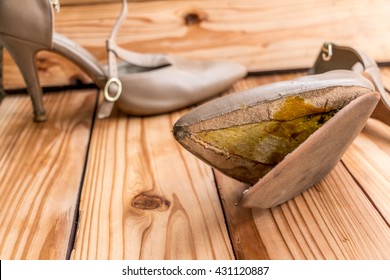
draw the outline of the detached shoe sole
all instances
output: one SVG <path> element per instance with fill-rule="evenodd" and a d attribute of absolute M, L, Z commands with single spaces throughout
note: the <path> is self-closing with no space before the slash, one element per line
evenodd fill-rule
<path fill-rule="evenodd" d="M 374 110 L 380 98 L 379 90 L 381 85 L 377 87 L 378 77 L 370 77 L 365 71 L 368 64 L 370 70 L 375 70 L 372 63 L 364 56 L 364 61 L 360 61 L 360 53 L 356 52 L 348 58 L 352 61 L 347 61 L 347 66 L 356 67 L 356 63 L 360 63 L 362 71 L 348 70 L 331 70 L 345 67 L 345 60 L 341 66 L 333 61 L 331 66 L 323 67 L 317 60 L 315 72 L 322 73 L 306 76 L 298 79 L 261 86 L 244 92 L 234 94 L 213 100 L 194 109 L 178 120 L 173 128 L 174 137 L 184 147 L 199 158 L 228 176 L 250 185 L 241 200 L 241 205 L 249 207 L 269 208 L 285 202 L 318 182 L 333 169 L 345 151 L 360 131 Z M 332 45 L 335 58 L 339 55 L 338 51 L 344 52 L 349 49 Z M 325 59 L 324 64 L 330 59 L 320 55 L 319 59 Z M 317 69 L 327 69 L 322 71 Z"/>

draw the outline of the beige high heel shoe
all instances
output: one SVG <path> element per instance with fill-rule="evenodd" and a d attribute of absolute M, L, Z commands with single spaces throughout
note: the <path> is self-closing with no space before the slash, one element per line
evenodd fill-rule
<path fill-rule="evenodd" d="M 382 96 L 382 101 L 390 110 L 390 100 L 382 85 L 378 68 L 375 63 L 364 54 L 352 48 L 339 46 L 330 43 L 324 45 L 313 68 L 308 72 L 312 75 L 289 81 L 280 82 L 262 86 L 243 92 L 222 97 L 204 104 L 194 109 L 179 119 L 172 130 L 177 141 L 192 153 L 224 174 L 250 185 L 242 196 L 240 204 L 248 207 L 269 208 L 280 204 L 292 198 L 318 182 L 332 170 L 346 150 L 365 124 Z M 388 122 L 383 115 L 377 114 L 380 119 Z"/>
<path fill-rule="evenodd" d="M 11 1 L 0 1 L 0 49 L 4 46 L 11 55 L 22 74 L 33 103 L 35 121 L 46 121 L 46 116 L 42 98 L 42 91 L 38 79 L 34 57 L 36 53 L 42 50 L 48 50 L 61 54 L 82 68 L 103 91 L 104 95 L 104 101 L 99 110 L 98 117 L 102 118 L 110 115 L 114 102 L 124 112 L 135 115 L 148 115 L 168 112 L 192 105 L 219 93 L 229 87 L 232 83 L 246 75 L 246 68 L 237 63 L 221 61 L 192 61 L 173 56 L 153 54 L 140 54 L 120 48 L 114 41 L 127 12 L 127 0 L 122 0 L 123 4 L 121 13 L 107 41 L 108 59 L 108 71 L 87 51 L 73 42 L 57 33 L 53 32 L 53 8 L 59 10 L 59 0 L 13 0 Z M 117 59 L 124 60 L 117 64 Z"/>

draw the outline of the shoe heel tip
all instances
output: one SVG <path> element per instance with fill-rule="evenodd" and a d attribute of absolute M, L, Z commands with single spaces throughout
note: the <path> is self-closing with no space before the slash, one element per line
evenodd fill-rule
<path fill-rule="evenodd" d="M 34 115 L 34 122 L 43 122 L 47 121 L 47 119 L 46 114 L 42 114 L 40 115 Z"/>

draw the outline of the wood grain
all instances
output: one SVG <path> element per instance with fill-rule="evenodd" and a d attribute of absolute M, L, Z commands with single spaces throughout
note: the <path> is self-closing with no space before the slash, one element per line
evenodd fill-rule
<path fill-rule="evenodd" d="M 30 102 L 27 96 L 6 96 L 0 107 L 0 259 L 64 259 L 70 248 L 74 259 L 390 259 L 390 180 L 388 172 L 390 157 L 390 126 L 371 119 L 335 169 L 318 184 L 281 206 L 266 210 L 243 208 L 236 204 L 246 186 L 212 170 L 178 145 L 171 134 L 172 125 L 185 111 L 148 118 L 133 118 L 116 111 L 110 119 L 92 121 L 95 99 L 95 91 L 69 92 L 44 96 L 50 119 L 45 125 L 31 123 L 32 112 Z M 184 1 L 129 1 L 129 15 L 119 35 L 118 42 L 126 48 L 143 53 L 170 53 L 197 59 L 226 59 L 241 62 L 252 71 L 285 70 L 310 67 L 324 40 L 357 47 L 379 61 L 390 61 L 390 48 L 386 35 L 390 28 L 390 2 L 385 0 L 351 1 L 300 0 L 295 2 L 250 0 L 236 1 Z M 61 12 L 56 17 L 56 29 L 87 49 L 102 62 L 106 62 L 105 41 L 120 10 L 120 0 L 63 0 Z M 37 56 L 40 79 L 44 86 L 75 85 L 92 82 L 88 75 L 59 55 L 44 51 Z M 286 75 L 251 76 L 233 86 L 229 92 L 235 92 L 272 82 L 294 78 L 305 73 L 294 73 Z M 24 87 L 20 73 L 6 52 L 4 70 L 4 83 L 7 90 Z M 80 213 L 75 245 L 70 240 L 76 210 Z M 75 208 L 85 163 L 86 169 L 79 210 Z M 390 68 L 382 68 L 384 85 L 390 87 Z M 86 155 L 89 136 L 91 140 L 88 161 Z"/>
<path fill-rule="evenodd" d="M 0 246 L 0 259 L 65 259 L 74 222 L 74 217 L 89 137 L 96 96 L 96 91 L 85 92 L 66 92 L 44 96 L 49 120 L 45 123 L 33 123 L 32 118 L 31 100 L 26 96 L 7 96 L 0 105 Z"/>
<path fill-rule="evenodd" d="M 112 2 L 113 3 L 117 3 L 121 1 L 122 0 L 62 0 L 60 1 L 61 7 L 62 7 L 70 5 L 84 5 L 99 4 L 103 4 Z"/>
<path fill-rule="evenodd" d="M 96 121 L 92 137 L 91 148 L 81 200 L 79 228 L 72 259 L 232 259 L 233 254 L 211 169 L 180 148 L 171 135 L 171 126 L 181 113 L 147 118 L 132 118 L 117 112 L 111 119 Z"/>
<path fill-rule="evenodd" d="M 343 159 L 343 161 L 350 172 L 361 186 L 364 191 L 390 226 L 390 175 L 389 171 L 390 161 L 390 136 L 390 127 L 386 125 L 383 125 L 374 120 L 370 120 L 367 125 L 366 129 L 360 134 L 351 146 Z M 377 141 L 373 141 L 369 134 L 378 129 L 382 129 L 382 135 L 385 137 L 381 139 L 376 135 Z"/>
<path fill-rule="evenodd" d="M 245 215 L 241 215 L 245 210 L 236 210 L 238 206 L 225 202 L 239 200 L 241 185 L 229 178 L 216 176 L 219 187 L 222 191 L 224 199 L 224 208 L 227 213 L 227 217 L 234 216 L 228 219 L 232 236 L 236 236 L 233 247 L 240 249 L 240 259 L 268 258 L 273 259 L 388 259 L 390 246 L 390 231 L 389 226 L 352 178 L 341 162 L 322 182 L 295 198 L 275 208 L 266 210 L 248 209 Z M 256 253 L 246 244 L 242 244 L 244 239 L 247 244 L 251 240 L 257 240 L 253 243 L 260 248 Z M 234 222 L 251 215 L 253 219 L 244 219 L 242 223 Z"/>
<path fill-rule="evenodd" d="M 390 47 L 385 36 L 390 28 L 388 17 L 390 13 L 390 2 L 385 0 L 344 1 L 304 0 L 287 2 L 283 0 L 271 1 L 250 0 L 236 1 L 198 1 L 192 0 L 180 1 L 141 1 L 129 2 L 129 14 L 118 37 L 119 44 L 128 49 L 143 53 L 169 53 L 196 59 L 224 59 L 237 61 L 247 66 L 250 71 L 263 71 L 311 67 L 323 41 L 329 41 L 352 46 L 364 51 L 378 61 L 388 61 L 390 56 Z M 72 39 L 87 49 L 102 62 L 106 62 L 105 41 L 120 11 L 120 1 L 110 3 L 91 5 L 76 5 L 64 6 L 56 18 L 56 30 Z M 83 72 L 65 60 L 48 54 L 37 54 L 42 85 L 66 85 L 81 81 L 85 83 L 91 82 Z M 22 80 L 10 58 L 5 55 L 5 85 L 7 89 L 24 87 Z"/>
<path fill-rule="evenodd" d="M 225 215 L 227 221 L 235 255 L 237 259 L 270 259 L 267 249 L 260 235 L 255 223 L 251 209 L 241 207 L 237 205 L 243 192 L 248 186 L 244 184 L 229 178 L 217 171 L 214 170 L 221 199 L 223 203 Z"/>
<path fill-rule="evenodd" d="M 389 195 L 390 181 L 387 170 L 390 152 L 390 131 L 388 125 L 371 119 L 336 168 L 317 185 L 285 204 L 268 210 L 247 209 L 236 205 L 242 192 L 247 186 L 218 173 L 214 175 L 219 185 L 216 189 L 212 170 L 174 142 L 170 131 L 173 124 L 185 111 L 148 118 L 133 118 L 116 111 L 110 119 L 96 121 L 93 128 L 90 150 L 79 211 L 80 217 L 76 240 L 72 254 L 73 259 L 234 259 L 245 259 L 390 259 Z M 0 159 L 0 194 L 2 208 L 0 212 L 0 258 L 5 259 L 65 259 L 72 226 L 90 126 L 94 97 L 93 92 L 81 93 L 69 93 L 44 96 L 49 113 L 49 123 L 37 125 L 31 122 L 31 106 L 27 96 L 7 96 L 0 105 L 1 132 Z M 235 84 L 229 92 L 235 92 L 273 81 L 290 79 L 301 74 L 296 74 L 250 77 Z"/>

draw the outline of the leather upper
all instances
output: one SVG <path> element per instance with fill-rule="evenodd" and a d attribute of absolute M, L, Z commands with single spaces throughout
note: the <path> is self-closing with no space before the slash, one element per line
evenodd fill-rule
<path fill-rule="evenodd" d="M 53 11 L 52 6 L 49 0 L 2 0 L 0 3 L 0 36 L 3 34 L 39 45 L 51 49 L 52 45 L 53 28 Z"/>

